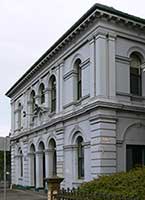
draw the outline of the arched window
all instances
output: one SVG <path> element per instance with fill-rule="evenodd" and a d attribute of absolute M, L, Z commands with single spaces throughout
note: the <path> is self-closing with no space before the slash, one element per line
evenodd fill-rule
<path fill-rule="evenodd" d="M 45 87 L 43 83 L 41 83 L 39 88 L 40 102 L 41 104 L 45 103 Z"/>
<path fill-rule="evenodd" d="M 56 110 L 56 79 L 54 75 L 52 75 L 50 79 L 51 93 L 51 112 L 55 112 Z"/>
<path fill-rule="evenodd" d="M 22 119 L 21 121 L 22 113 L 22 106 L 20 102 L 18 105 L 18 128 L 20 131 L 21 127 L 21 123 Z"/>
<path fill-rule="evenodd" d="M 78 177 L 79 179 L 84 178 L 84 152 L 83 139 L 80 135 L 77 139 L 77 154 L 78 168 Z"/>
<path fill-rule="evenodd" d="M 34 112 L 35 108 L 35 92 L 36 91 L 32 90 L 31 95 L 31 108 L 32 114 Z"/>
<path fill-rule="evenodd" d="M 75 70 L 76 68 L 77 77 L 76 82 L 77 80 L 77 100 L 79 100 L 82 96 L 82 74 L 80 64 L 81 64 L 81 60 L 79 59 L 77 59 L 74 64 Z"/>
<path fill-rule="evenodd" d="M 136 53 L 132 53 L 130 57 L 131 60 L 130 65 L 130 90 L 131 94 L 138 95 L 140 95 L 141 97 L 142 93 L 142 74 L 141 65 L 142 63 L 140 58 L 138 54 Z"/>
<path fill-rule="evenodd" d="M 23 154 L 21 149 L 20 147 L 18 151 L 19 159 L 19 173 L 20 177 L 23 177 Z"/>

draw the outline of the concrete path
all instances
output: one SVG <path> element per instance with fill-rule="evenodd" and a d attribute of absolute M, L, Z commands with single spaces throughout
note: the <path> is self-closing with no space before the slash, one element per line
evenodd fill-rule
<path fill-rule="evenodd" d="M 6 200 L 47 200 L 47 194 L 46 194 L 42 192 L 35 192 L 27 190 L 16 190 L 14 189 L 10 190 L 11 189 L 7 190 Z M 3 190 L 0 190 L 0 200 L 4 200 Z"/>

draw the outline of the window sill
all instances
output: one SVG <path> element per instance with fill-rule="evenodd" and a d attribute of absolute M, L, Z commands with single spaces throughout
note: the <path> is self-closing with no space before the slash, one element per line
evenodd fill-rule
<path fill-rule="evenodd" d="M 130 97 L 132 101 L 140 101 L 141 103 L 141 101 L 145 100 L 145 97 L 143 96 L 142 96 L 131 94 Z"/>
<path fill-rule="evenodd" d="M 53 112 L 49 113 L 48 117 L 50 117 L 50 118 L 54 116 L 56 113 L 57 112 Z"/>
<path fill-rule="evenodd" d="M 89 93 L 88 95 L 86 95 L 82 97 L 74 103 L 76 106 L 82 105 L 81 104 L 81 102 L 86 99 L 90 97 Z"/>
<path fill-rule="evenodd" d="M 130 100 L 133 101 L 140 101 L 140 102 L 144 100 L 145 100 L 145 96 L 141 96 L 128 93 L 118 92 L 117 91 L 116 95 L 123 96 L 130 97 Z"/>

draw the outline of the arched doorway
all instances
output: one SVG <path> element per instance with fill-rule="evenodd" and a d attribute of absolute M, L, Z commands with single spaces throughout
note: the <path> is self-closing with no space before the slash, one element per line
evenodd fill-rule
<path fill-rule="evenodd" d="M 34 144 L 31 144 L 30 149 L 30 182 L 32 183 L 30 183 L 32 187 L 36 187 L 36 152 Z"/>
<path fill-rule="evenodd" d="M 44 189 L 45 187 L 45 181 L 44 181 L 46 173 L 45 164 L 45 147 L 43 142 L 41 141 L 39 144 L 38 149 L 40 154 L 39 167 L 40 172 L 39 170 L 40 186 L 42 186 Z"/>

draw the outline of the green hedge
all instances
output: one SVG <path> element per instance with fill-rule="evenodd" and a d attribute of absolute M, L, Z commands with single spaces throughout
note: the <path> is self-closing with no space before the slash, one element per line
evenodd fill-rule
<path fill-rule="evenodd" d="M 128 172 L 115 173 L 115 174 L 106 176 L 108 175 L 101 176 L 97 179 L 95 179 L 92 181 L 82 184 L 80 188 L 80 191 L 88 193 L 101 193 L 117 195 L 122 195 L 125 197 L 137 197 L 142 200 L 145 199 L 145 167 L 141 168 L 137 168 Z"/>

